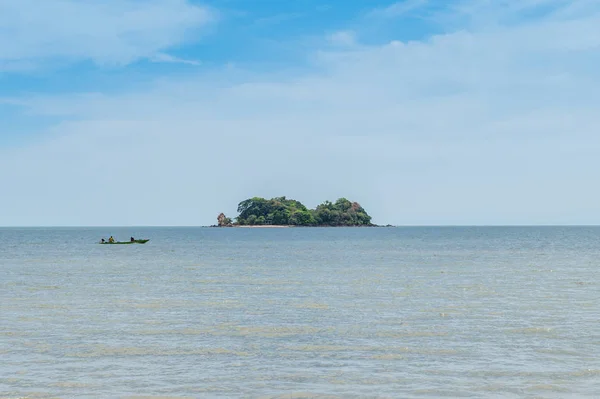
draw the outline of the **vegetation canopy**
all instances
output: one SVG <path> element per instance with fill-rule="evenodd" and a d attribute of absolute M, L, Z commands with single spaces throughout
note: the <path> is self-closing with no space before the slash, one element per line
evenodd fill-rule
<path fill-rule="evenodd" d="M 254 197 L 240 202 L 237 210 L 239 214 L 234 223 L 222 213 L 218 218 L 219 226 L 243 225 L 285 225 L 308 226 L 372 226 L 371 217 L 357 202 L 352 202 L 342 197 L 334 203 L 326 201 L 319 205 L 314 209 L 309 209 L 298 200 L 288 199 L 284 196 L 273 198 L 269 200 L 259 197 Z"/>

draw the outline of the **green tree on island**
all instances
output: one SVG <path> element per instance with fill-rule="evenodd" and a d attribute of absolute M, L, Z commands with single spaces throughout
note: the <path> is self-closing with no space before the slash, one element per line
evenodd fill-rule
<path fill-rule="evenodd" d="M 327 201 L 319 205 L 314 209 L 309 209 L 300 202 L 292 199 L 288 199 L 284 196 L 273 198 L 269 200 L 259 197 L 254 197 L 240 202 L 237 210 L 239 214 L 234 225 L 284 225 L 307 226 L 373 226 L 371 218 L 363 208 L 356 202 L 352 202 L 344 198 L 340 198 L 334 203 Z M 230 219 L 221 214 L 218 220 L 220 226 L 232 225 Z M 222 223 L 226 220 L 230 221 L 229 224 Z"/>

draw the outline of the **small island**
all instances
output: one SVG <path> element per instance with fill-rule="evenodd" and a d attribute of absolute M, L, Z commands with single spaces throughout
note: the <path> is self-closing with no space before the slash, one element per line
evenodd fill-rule
<path fill-rule="evenodd" d="M 303 226 L 326 227 L 357 226 L 376 227 L 371 222 L 371 218 L 361 205 L 344 198 L 340 198 L 334 203 L 326 201 L 319 205 L 314 209 L 309 209 L 298 200 L 288 199 L 284 196 L 270 199 L 255 197 L 240 202 L 237 209 L 239 214 L 234 221 L 223 213 L 219 214 L 217 227 L 273 226 Z"/>

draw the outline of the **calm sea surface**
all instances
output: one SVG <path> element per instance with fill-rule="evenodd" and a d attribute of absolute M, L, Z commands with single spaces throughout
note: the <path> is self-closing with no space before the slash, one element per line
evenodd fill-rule
<path fill-rule="evenodd" d="M 215 398 L 399 398 L 471 397 L 476 398 L 600 398 L 600 228 L 514 228 L 328 228 L 318 229 L 104 228 L 0 229 L 0 398 L 133 398 L 140 397 Z M 97 240 L 112 234 L 118 239 L 151 238 L 146 245 L 96 245 Z"/>

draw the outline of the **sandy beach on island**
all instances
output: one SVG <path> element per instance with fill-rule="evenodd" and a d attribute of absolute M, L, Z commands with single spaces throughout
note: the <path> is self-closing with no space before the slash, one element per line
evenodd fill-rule
<path fill-rule="evenodd" d="M 230 227 L 241 228 L 287 228 L 292 227 L 294 226 L 286 225 L 235 225 Z"/>
<path fill-rule="evenodd" d="M 357 228 L 380 227 L 397 227 L 392 225 L 374 225 L 352 226 L 323 226 L 315 225 L 311 226 L 293 225 L 236 225 L 222 226 L 212 225 L 210 226 L 202 226 L 202 227 L 225 228 L 300 228 L 304 227 L 305 228 L 309 227 L 318 228 Z"/>

